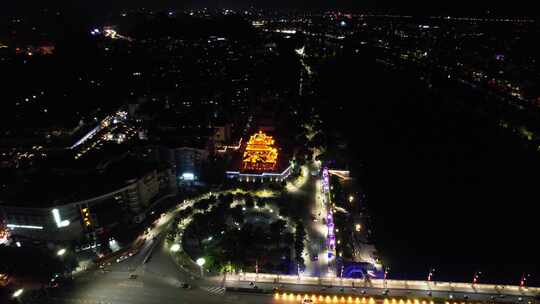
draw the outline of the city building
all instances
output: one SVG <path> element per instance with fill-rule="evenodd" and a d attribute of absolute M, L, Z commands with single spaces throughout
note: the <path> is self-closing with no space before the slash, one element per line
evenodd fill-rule
<path fill-rule="evenodd" d="M 260 130 L 252 136 L 241 148 L 242 154 L 241 158 L 233 162 L 235 170 L 231 170 L 226 172 L 228 178 L 236 179 L 242 182 L 280 182 L 285 180 L 291 173 L 293 168 L 293 164 L 288 162 L 284 156 L 279 154 L 280 152 L 273 137 Z"/>
<path fill-rule="evenodd" d="M 182 184 L 188 183 L 192 183 L 199 180 L 201 169 L 202 164 L 208 159 L 209 153 L 207 149 L 196 147 L 181 147 L 173 150 L 176 162 L 176 171 L 179 183 Z"/>
<path fill-rule="evenodd" d="M 72 175 L 62 172 L 62 176 L 52 177 L 47 181 L 41 181 L 44 185 L 40 187 L 33 187 L 33 193 L 22 194 L 16 191 L 10 195 L 4 195 L 0 205 L 0 219 L 9 230 L 11 238 L 24 238 L 53 241 L 79 240 L 86 236 L 96 237 L 101 234 L 105 234 L 116 226 L 123 225 L 135 225 L 143 220 L 149 207 L 167 195 L 174 194 L 176 189 L 174 171 L 168 166 L 159 167 L 136 164 L 131 162 L 109 169 L 104 173 L 93 175 L 88 177 Z M 47 195 L 40 196 L 38 192 L 50 188 L 53 196 Z M 40 181 L 32 181 L 35 186 Z"/>

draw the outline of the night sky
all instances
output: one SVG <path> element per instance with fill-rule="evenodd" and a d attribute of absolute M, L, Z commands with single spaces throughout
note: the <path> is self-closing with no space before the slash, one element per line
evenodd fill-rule
<path fill-rule="evenodd" d="M 6 15 L 31 9 L 47 7 L 52 8 L 62 7 L 75 8 L 89 12 L 96 11 L 108 11 L 112 9 L 145 7 L 157 9 L 172 8 L 213 7 L 244 8 L 252 6 L 259 8 L 316 9 L 328 9 L 332 8 L 355 11 L 370 11 L 394 13 L 403 13 L 415 15 L 458 15 L 462 16 L 473 15 L 491 15 L 495 16 L 514 15 L 526 15 L 534 17 L 538 15 L 533 8 L 534 1 L 521 0 L 507 1 L 495 1 L 481 0 L 475 1 L 465 0 L 443 1 L 414 0 L 410 1 L 390 0 L 332 0 L 328 1 L 322 0 L 127 0 L 57 1 L 18 0 L 2 4 L 1 14 Z"/>

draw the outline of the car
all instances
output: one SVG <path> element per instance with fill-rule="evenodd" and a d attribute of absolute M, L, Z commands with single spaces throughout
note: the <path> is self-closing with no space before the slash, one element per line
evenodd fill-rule
<path fill-rule="evenodd" d="M 136 274 L 130 274 L 129 279 L 137 279 L 138 275 Z"/>
<path fill-rule="evenodd" d="M 317 261 L 318 259 L 318 255 L 313 255 L 312 257 L 312 261 Z"/>
<path fill-rule="evenodd" d="M 304 298 L 301 303 L 304 304 L 313 304 L 314 302 L 313 300 L 308 298 Z"/>
<path fill-rule="evenodd" d="M 180 282 L 180 287 L 186 289 L 191 289 L 191 285 L 187 283 L 183 282 L 181 284 Z"/>
<path fill-rule="evenodd" d="M 127 255 L 123 255 L 119 257 L 116 259 L 117 264 L 118 263 L 119 263 L 123 261 L 129 257 Z"/>

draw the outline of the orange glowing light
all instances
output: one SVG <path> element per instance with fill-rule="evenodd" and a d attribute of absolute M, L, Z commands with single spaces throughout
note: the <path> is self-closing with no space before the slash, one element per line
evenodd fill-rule
<path fill-rule="evenodd" d="M 278 151 L 274 146 L 275 142 L 272 136 L 267 135 L 261 131 L 251 136 L 244 151 L 243 158 L 243 170 L 266 171 L 275 169 L 277 163 Z"/>

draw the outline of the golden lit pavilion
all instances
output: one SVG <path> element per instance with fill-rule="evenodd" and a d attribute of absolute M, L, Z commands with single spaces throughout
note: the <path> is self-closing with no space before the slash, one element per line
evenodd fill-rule
<path fill-rule="evenodd" d="M 246 145 L 242 160 L 242 169 L 249 171 L 271 171 L 275 169 L 277 162 L 278 152 L 276 147 L 274 146 L 275 142 L 272 136 L 267 136 L 264 132 L 260 131 L 252 135 Z"/>

